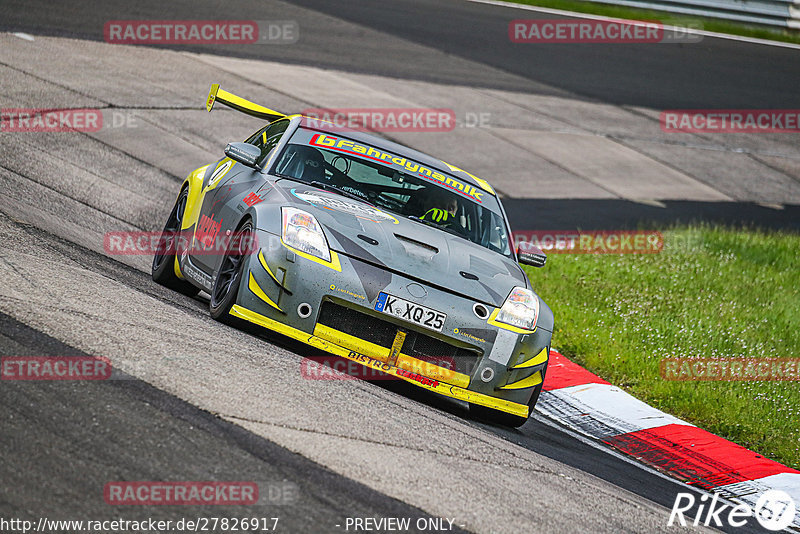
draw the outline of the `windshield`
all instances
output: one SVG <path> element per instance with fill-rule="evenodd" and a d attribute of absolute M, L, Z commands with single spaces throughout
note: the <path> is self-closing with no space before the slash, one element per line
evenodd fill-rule
<path fill-rule="evenodd" d="M 382 209 L 465 239 L 506 256 L 511 256 L 506 226 L 496 198 L 489 193 L 446 174 L 406 158 L 336 135 L 300 128 L 295 133 L 274 168 L 273 173 L 367 202 Z"/>

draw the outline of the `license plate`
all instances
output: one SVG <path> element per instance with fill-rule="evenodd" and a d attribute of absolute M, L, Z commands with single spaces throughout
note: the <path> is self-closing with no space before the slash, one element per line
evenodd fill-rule
<path fill-rule="evenodd" d="M 394 316 L 417 325 L 439 332 L 441 332 L 446 318 L 446 314 L 382 292 L 379 295 L 375 305 L 375 310 Z"/>

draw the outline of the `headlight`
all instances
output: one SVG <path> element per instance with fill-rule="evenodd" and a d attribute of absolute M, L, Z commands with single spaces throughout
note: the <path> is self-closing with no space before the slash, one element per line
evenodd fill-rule
<path fill-rule="evenodd" d="M 315 217 L 309 213 L 292 207 L 282 207 L 282 239 L 285 244 L 298 250 L 327 261 L 331 261 L 330 249 L 321 227 Z"/>
<path fill-rule="evenodd" d="M 539 299 L 533 292 L 525 288 L 517 287 L 512 290 L 500 310 L 496 318 L 497 321 L 524 329 L 531 330 L 535 328 L 539 313 Z"/>

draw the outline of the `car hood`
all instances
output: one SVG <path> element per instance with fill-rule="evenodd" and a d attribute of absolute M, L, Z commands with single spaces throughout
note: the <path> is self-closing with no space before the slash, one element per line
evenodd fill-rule
<path fill-rule="evenodd" d="M 451 291 L 499 308 L 514 286 L 529 286 L 520 267 L 512 260 L 462 238 L 374 207 L 369 204 L 334 193 L 292 182 L 276 184 L 289 203 L 314 215 L 325 230 L 331 249 L 419 281 Z"/>

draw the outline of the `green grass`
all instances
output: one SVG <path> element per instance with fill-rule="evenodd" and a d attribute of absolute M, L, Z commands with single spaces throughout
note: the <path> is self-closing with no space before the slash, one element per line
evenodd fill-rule
<path fill-rule="evenodd" d="M 661 11 L 634 8 L 604 4 L 589 1 L 571 0 L 509 0 L 515 3 L 605 16 L 615 18 L 639 20 L 657 20 L 670 25 L 680 26 L 687 25 L 694 28 L 699 24 L 702 29 L 706 31 L 794 43 L 800 43 L 800 31 L 747 24 L 719 19 L 683 15 Z"/>
<path fill-rule="evenodd" d="M 545 269 L 526 268 L 538 294 L 552 307 L 557 321 L 552 346 L 580 364 L 647 403 L 791 467 L 800 468 L 800 382 L 683 382 L 663 380 L 658 367 L 662 358 L 693 356 L 709 358 L 800 357 L 800 234 L 725 229 L 706 226 L 685 226 L 663 231 L 665 246 L 661 253 L 636 255 L 550 254 Z"/>

